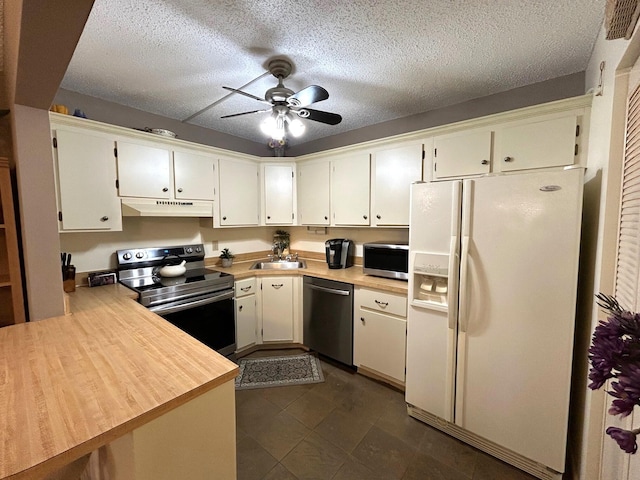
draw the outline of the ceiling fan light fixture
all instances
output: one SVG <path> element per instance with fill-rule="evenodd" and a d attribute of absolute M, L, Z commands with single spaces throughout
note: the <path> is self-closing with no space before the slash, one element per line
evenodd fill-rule
<path fill-rule="evenodd" d="M 297 138 L 303 135 L 306 129 L 304 124 L 299 118 L 295 118 L 291 119 L 291 117 L 287 115 L 288 125 L 288 129 L 292 136 Z"/>
<path fill-rule="evenodd" d="M 285 127 L 284 118 L 280 115 L 270 115 L 260 124 L 260 128 L 263 133 L 271 138 L 276 140 L 280 140 L 284 139 L 285 135 Z"/>

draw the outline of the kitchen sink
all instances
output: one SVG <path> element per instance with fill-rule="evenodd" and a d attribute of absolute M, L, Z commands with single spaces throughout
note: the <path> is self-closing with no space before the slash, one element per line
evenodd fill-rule
<path fill-rule="evenodd" d="M 273 261 L 266 260 L 264 261 L 259 261 L 253 264 L 250 268 L 252 270 L 280 270 L 299 269 L 306 268 L 306 263 L 300 260 L 296 261 L 285 261 L 287 260 Z"/>

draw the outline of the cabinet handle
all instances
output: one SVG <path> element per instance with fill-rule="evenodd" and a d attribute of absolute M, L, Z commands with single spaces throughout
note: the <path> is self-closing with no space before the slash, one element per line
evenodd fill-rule
<path fill-rule="evenodd" d="M 381 219 L 381 215 L 377 214 L 379 215 L 376 215 L 377 220 L 378 219 Z"/>
<path fill-rule="evenodd" d="M 109 217 L 108 216 L 104 216 L 100 218 L 100 220 L 101 222 L 105 222 L 109 220 Z"/>
<path fill-rule="evenodd" d="M 181 192 L 182 194 L 183 190 L 182 188 L 178 188 L 177 190 L 180 194 Z"/>
<path fill-rule="evenodd" d="M 378 300 L 374 300 L 376 304 L 382 308 L 386 308 L 388 306 L 388 302 L 383 302 Z"/>
<path fill-rule="evenodd" d="M 278 289 L 284 286 L 282 285 L 284 284 L 271 284 L 272 287 L 276 289 Z"/>
<path fill-rule="evenodd" d="M 368 219 L 368 216 L 367 215 L 363 215 L 363 219 L 366 220 Z"/>
<path fill-rule="evenodd" d="M 364 317 L 360 317 L 361 323 L 364 324 L 365 324 L 365 319 Z"/>
<path fill-rule="evenodd" d="M 241 287 L 241 291 L 246 292 L 248 292 L 251 288 L 251 286 L 247 286 L 249 287 Z"/>
<path fill-rule="evenodd" d="M 243 308 L 243 307 L 241 304 L 238 308 L 239 311 L 241 312 Z"/>
<path fill-rule="evenodd" d="M 513 160 L 513 158 L 509 156 L 507 156 L 504 158 L 504 162 L 512 162 Z"/>
<path fill-rule="evenodd" d="M 168 187 L 165 187 L 161 190 L 164 192 L 168 192 L 169 188 L 168 190 Z"/>
<path fill-rule="evenodd" d="M 487 160 L 482 160 L 481 163 L 483 165 L 488 165 L 489 163 L 489 161 Z"/>

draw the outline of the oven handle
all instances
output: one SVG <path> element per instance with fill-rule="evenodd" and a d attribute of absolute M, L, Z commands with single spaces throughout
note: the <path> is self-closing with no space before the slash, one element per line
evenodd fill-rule
<path fill-rule="evenodd" d="M 166 315 L 196 307 L 213 303 L 224 300 L 233 298 L 234 294 L 233 290 L 191 301 L 186 301 L 173 306 L 165 307 L 161 305 L 149 308 L 149 310 L 159 315 Z"/>

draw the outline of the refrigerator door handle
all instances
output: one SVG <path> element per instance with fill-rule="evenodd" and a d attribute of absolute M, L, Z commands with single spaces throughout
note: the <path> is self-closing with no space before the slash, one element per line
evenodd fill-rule
<path fill-rule="evenodd" d="M 467 289 L 468 274 L 469 244 L 470 240 L 469 236 L 462 236 L 462 249 L 460 274 L 459 301 L 459 321 L 460 331 L 464 333 L 467 332 L 468 324 L 468 306 L 467 304 L 468 300 L 467 296 L 468 288 Z"/>
<path fill-rule="evenodd" d="M 448 269 L 449 275 L 448 284 L 449 282 L 449 290 L 448 309 L 447 313 L 448 319 L 448 328 L 452 330 L 456 330 L 457 316 L 457 310 L 455 307 L 455 303 L 451 301 L 457 299 L 457 289 L 454 284 L 455 280 L 455 273 L 457 270 L 459 251 L 458 246 L 459 242 L 457 236 L 452 236 L 450 242 L 450 252 Z"/>

